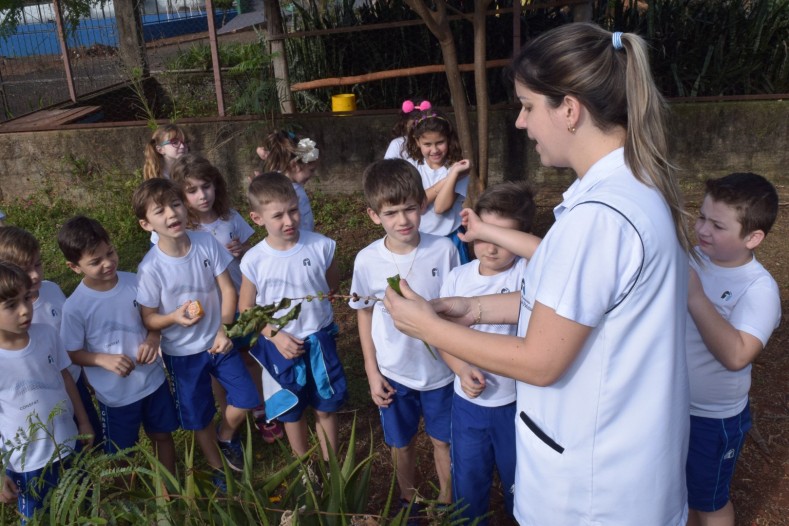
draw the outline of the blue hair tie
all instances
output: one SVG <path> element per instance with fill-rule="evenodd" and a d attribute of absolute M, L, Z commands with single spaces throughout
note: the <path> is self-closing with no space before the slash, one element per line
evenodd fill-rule
<path fill-rule="evenodd" d="M 614 32 L 612 35 L 612 41 L 613 47 L 616 51 L 617 50 L 623 49 L 622 38 L 623 33 L 621 32 Z"/>

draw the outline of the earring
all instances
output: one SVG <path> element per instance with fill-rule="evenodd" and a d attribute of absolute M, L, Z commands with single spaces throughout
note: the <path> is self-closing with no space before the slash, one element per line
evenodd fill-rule
<path fill-rule="evenodd" d="M 568 126 L 568 131 L 571 133 L 575 133 L 576 131 L 576 127 L 574 127 Z"/>

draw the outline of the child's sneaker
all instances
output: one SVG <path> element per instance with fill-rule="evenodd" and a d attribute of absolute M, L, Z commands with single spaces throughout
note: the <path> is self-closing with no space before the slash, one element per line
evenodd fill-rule
<path fill-rule="evenodd" d="M 284 432 L 282 424 L 278 421 L 275 420 L 270 423 L 262 422 L 256 422 L 256 425 L 264 441 L 270 444 L 275 442 L 275 441 L 284 437 Z"/>
<path fill-rule="evenodd" d="M 212 475 L 212 482 L 219 492 L 226 494 L 228 489 L 226 477 L 224 471 L 219 469 L 214 469 Z"/>
<path fill-rule="evenodd" d="M 220 440 L 217 436 L 217 443 L 220 451 L 230 468 L 239 472 L 243 471 L 244 463 L 243 451 L 241 445 L 240 439 L 236 438 L 229 441 Z"/>
<path fill-rule="evenodd" d="M 400 506 L 394 510 L 396 514 L 401 513 L 407 513 L 407 518 L 404 526 L 420 526 L 422 522 L 420 515 L 424 510 L 424 506 L 416 500 L 412 502 L 401 498 L 400 501 Z"/>

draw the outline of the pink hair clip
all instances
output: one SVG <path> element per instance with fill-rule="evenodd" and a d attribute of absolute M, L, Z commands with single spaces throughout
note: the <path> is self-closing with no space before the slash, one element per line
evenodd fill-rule
<path fill-rule="evenodd" d="M 432 108 L 432 104 L 428 101 L 422 101 L 419 105 L 415 105 L 412 100 L 407 100 L 402 103 L 401 107 L 402 113 L 410 113 L 416 109 L 421 110 L 419 111 L 424 111 L 428 110 Z"/>

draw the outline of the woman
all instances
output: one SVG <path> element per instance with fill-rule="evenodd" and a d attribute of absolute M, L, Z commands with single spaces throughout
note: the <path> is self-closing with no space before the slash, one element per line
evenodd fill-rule
<path fill-rule="evenodd" d="M 529 42 L 514 60 L 515 91 L 523 107 L 515 125 L 529 134 L 544 165 L 573 168 L 578 177 L 555 210 L 556 222 L 534 253 L 523 278 L 520 293 L 472 298 L 446 298 L 427 304 L 402 283 L 404 299 L 388 289 L 385 304 L 401 330 L 463 360 L 518 380 L 516 421 L 518 458 L 514 515 L 521 524 L 686 524 L 687 508 L 684 471 L 688 429 L 688 390 L 684 346 L 689 238 L 673 170 L 667 158 L 664 102 L 652 81 L 644 41 L 634 34 L 610 33 L 590 24 L 570 24 L 551 31 Z M 521 240 L 514 234 L 478 223 L 467 211 L 468 242 L 477 237 L 511 248 Z M 518 323 L 518 337 L 491 335 L 464 327 L 478 323 Z"/>

